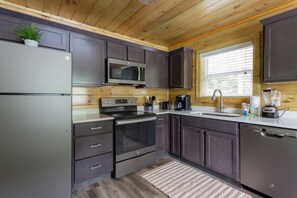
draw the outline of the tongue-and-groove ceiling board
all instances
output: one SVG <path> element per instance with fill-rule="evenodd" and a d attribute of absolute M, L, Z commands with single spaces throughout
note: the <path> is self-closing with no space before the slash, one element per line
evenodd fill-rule
<path fill-rule="evenodd" d="M 145 5 L 136 0 L 6 0 L 6 1 L 36 10 L 51 14 L 116 33 L 155 44 L 171 48 L 186 43 L 200 36 L 238 23 L 251 21 L 284 9 L 297 6 L 297 0 L 159 0 L 157 4 Z"/>

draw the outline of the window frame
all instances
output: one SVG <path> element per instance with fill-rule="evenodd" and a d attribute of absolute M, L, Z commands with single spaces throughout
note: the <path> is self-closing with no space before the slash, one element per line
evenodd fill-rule
<path fill-rule="evenodd" d="M 249 95 L 224 95 L 224 93 L 223 92 L 224 97 L 235 98 L 233 97 L 242 98 L 248 98 L 254 94 L 254 85 L 255 81 L 254 77 L 255 61 L 255 46 L 253 42 L 254 41 L 249 40 L 249 41 L 242 42 L 238 44 L 234 44 L 227 46 L 214 49 L 199 53 L 197 52 L 196 56 L 197 58 L 197 66 L 198 64 L 197 70 L 197 74 L 200 78 L 200 79 L 196 84 L 198 88 L 197 91 L 196 97 L 207 98 L 212 97 L 212 95 L 207 95 L 204 93 L 206 89 L 207 84 L 204 82 L 208 79 L 204 77 L 213 76 L 221 76 L 226 74 L 230 74 L 235 73 L 233 74 L 238 74 L 241 72 L 246 72 L 250 73 L 251 77 L 251 94 Z M 223 73 L 219 74 L 215 74 L 205 75 L 205 68 L 204 57 L 222 53 L 229 51 L 235 50 L 241 48 L 247 47 L 248 46 L 252 46 L 253 49 L 252 54 L 252 64 L 253 64 L 251 69 L 246 69 L 238 71 L 228 72 Z"/>

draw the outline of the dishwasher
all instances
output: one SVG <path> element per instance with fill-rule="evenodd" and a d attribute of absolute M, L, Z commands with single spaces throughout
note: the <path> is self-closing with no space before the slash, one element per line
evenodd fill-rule
<path fill-rule="evenodd" d="M 240 129 L 240 142 L 241 164 L 241 183 L 246 186 L 269 196 L 276 198 L 296 198 L 297 196 L 297 130 L 294 130 L 245 124 L 241 124 Z"/>

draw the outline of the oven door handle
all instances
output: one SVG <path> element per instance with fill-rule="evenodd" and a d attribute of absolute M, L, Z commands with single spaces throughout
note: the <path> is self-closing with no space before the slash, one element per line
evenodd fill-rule
<path fill-rule="evenodd" d="M 153 121 L 157 120 L 157 117 L 149 117 L 151 118 L 146 118 L 132 119 L 122 120 L 116 121 L 116 125 L 118 126 L 119 125 L 131 124 L 143 122 Z"/>

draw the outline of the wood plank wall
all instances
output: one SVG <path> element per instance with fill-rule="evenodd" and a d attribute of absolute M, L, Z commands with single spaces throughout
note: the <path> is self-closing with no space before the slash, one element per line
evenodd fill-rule
<path fill-rule="evenodd" d="M 132 86 L 110 86 L 89 88 L 87 87 L 73 87 L 73 104 L 74 108 L 98 108 L 98 99 L 102 97 L 108 97 L 131 96 L 138 97 L 140 106 L 144 104 L 146 95 L 152 96 L 153 95 L 162 100 L 168 100 L 169 98 L 171 104 L 173 103 L 176 95 L 185 94 L 191 95 L 192 105 L 207 106 L 218 106 L 219 100 L 213 102 L 210 97 L 200 97 L 201 75 L 201 68 L 198 56 L 202 53 L 231 45 L 239 44 L 243 42 L 252 41 L 254 45 L 254 72 L 253 76 L 254 78 L 253 95 L 257 96 L 261 96 L 261 90 L 267 88 L 276 88 L 282 92 L 281 108 L 288 107 L 293 111 L 297 111 L 297 83 L 267 84 L 261 83 L 262 58 L 263 46 L 262 42 L 263 26 L 258 22 L 250 22 L 238 27 L 233 28 L 217 34 L 212 35 L 191 43 L 185 46 L 196 50 L 193 59 L 193 84 L 192 89 L 173 89 L 169 90 L 163 89 L 156 89 L 136 88 Z M 224 103 L 226 107 L 233 107 L 240 108 L 242 102 L 249 103 L 249 97 L 224 97 Z"/>
<path fill-rule="evenodd" d="M 74 109 L 85 108 L 98 108 L 99 102 L 98 104 L 99 98 L 106 97 L 124 97 L 122 96 L 129 97 L 137 97 L 138 99 L 139 105 L 143 105 L 145 102 L 145 98 L 146 96 L 150 96 L 150 97 L 154 95 L 156 98 L 160 99 L 160 103 L 164 100 L 168 100 L 169 92 L 168 90 L 164 89 L 141 88 L 136 88 L 132 86 L 106 86 L 102 87 L 73 87 L 73 97 L 72 101 Z M 156 105 L 158 104 L 156 99 L 154 103 Z"/>
<path fill-rule="evenodd" d="M 209 51 L 249 41 L 252 41 L 254 45 L 254 71 L 253 78 L 254 76 L 253 95 L 257 96 L 261 96 L 261 90 L 267 88 L 276 88 L 282 92 L 281 107 L 279 108 L 289 107 L 293 111 L 297 111 L 297 88 L 296 83 L 268 84 L 261 83 L 261 76 L 263 61 L 262 62 L 263 44 L 262 40 L 263 30 L 263 26 L 258 22 L 253 21 L 245 24 L 204 38 L 191 43 L 186 46 L 197 51 L 194 55 L 193 66 L 193 84 L 192 89 L 188 90 L 184 89 L 175 89 L 169 91 L 169 99 L 171 103 L 174 101 L 176 95 L 185 94 L 191 95 L 192 105 L 205 106 L 218 106 L 219 100 L 214 101 L 209 97 L 201 97 L 200 92 L 202 68 L 200 66 L 200 54 Z M 249 97 L 224 97 L 224 105 L 227 107 L 231 107 L 240 108 L 243 102 L 249 103 Z"/>

